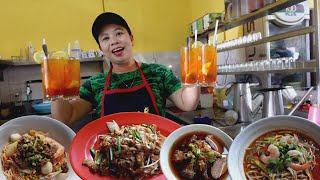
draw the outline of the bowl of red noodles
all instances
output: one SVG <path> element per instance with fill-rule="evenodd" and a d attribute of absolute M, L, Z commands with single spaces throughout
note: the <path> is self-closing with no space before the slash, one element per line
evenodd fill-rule
<path fill-rule="evenodd" d="M 255 122 L 245 128 L 234 140 L 229 152 L 228 165 L 229 172 L 232 179 L 316 179 L 320 172 L 320 132 L 320 126 L 303 118 L 283 115 L 273 117 L 265 118 Z"/>

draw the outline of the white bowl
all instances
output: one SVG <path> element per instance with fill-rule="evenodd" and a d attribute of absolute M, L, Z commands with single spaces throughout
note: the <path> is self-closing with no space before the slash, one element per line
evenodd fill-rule
<path fill-rule="evenodd" d="M 246 179 L 244 172 L 243 163 L 245 151 L 248 146 L 256 139 L 260 136 L 270 131 L 281 129 L 289 129 L 296 130 L 300 132 L 305 134 L 314 140 L 320 145 L 320 126 L 303 118 L 292 116 L 283 115 L 281 116 L 276 116 L 262 119 L 258 121 L 253 123 L 245 128 L 241 133 L 237 135 L 232 144 L 229 152 L 228 161 L 228 169 L 230 177 L 237 180 Z"/>
<path fill-rule="evenodd" d="M 69 157 L 69 148 L 72 141 L 75 135 L 74 131 L 64 124 L 56 120 L 49 117 L 32 115 L 33 116 L 24 116 L 13 119 L 0 126 L 0 152 L 4 148 L 5 144 L 7 144 L 9 140 L 9 136 L 14 133 L 22 134 L 27 132 L 31 129 L 38 130 L 49 134 L 49 136 L 64 146 L 67 153 L 69 171 L 68 172 L 68 180 L 80 179 L 74 172 L 70 164 Z M 0 179 L 6 179 L 3 173 L 2 164 L 0 158 Z"/>
<path fill-rule="evenodd" d="M 200 124 L 192 124 L 194 125 L 190 125 L 184 126 L 176 130 L 169 135 L 164 142 L 161 149 L 160 154 L 160 163 L 163 174 L 165 175 L 167 179 L 172 180 L 178 179 L 177 178 L 172 172 L 169 165 L 169 156 L 170 150 L 175 141 L 185 134 L 188 134 L 192 132 L 199 132 L 199 131 L 208 133 L 213 135 L 218 138 L 222 142 L 223 142 L 225 147 L 229 150 L 230 147 L 232 142 L 232 138 L 221 130 L 212 126 L 208 125 Z"/>

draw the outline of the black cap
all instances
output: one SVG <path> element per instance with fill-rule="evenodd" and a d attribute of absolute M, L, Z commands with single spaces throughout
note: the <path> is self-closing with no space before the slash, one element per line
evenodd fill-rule
<path fill-rule="evenodd" d="M 98 44 L 99 44 L 98 38 L 100 33 L 101 33 L 101 29 L 106 25 L 110 24 L 114 24 L 119 25 L 123 27 L 128 31 L 129 35 L 132 35 L 131 31 L 127 23 L 120 15 L 110 12 L 106 12 L 101 14 L 95 19 L 95 20 L 92 26 L 92 34 Z"/>

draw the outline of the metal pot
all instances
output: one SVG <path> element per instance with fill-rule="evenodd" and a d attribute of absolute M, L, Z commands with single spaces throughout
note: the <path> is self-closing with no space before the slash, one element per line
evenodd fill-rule
<path fill-rule="evenodd" d="M 262 112 L 262 116 L 263 118 L 268 117 L 270 117 L 278 115 L 284 115 L 284 108 L 282 94 L 282 89 L 285 89 L 283 88 L 264 88 L 262 89 L 258 89 L 257 92 L 259 92 L 264 95 Z"/>

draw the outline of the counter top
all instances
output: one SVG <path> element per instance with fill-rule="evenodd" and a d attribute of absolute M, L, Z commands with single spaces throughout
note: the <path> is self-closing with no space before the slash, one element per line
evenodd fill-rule
<path fill-rule="evenodd" d="M 179 111 L 173 111 L 170 107 L 166 110 L 167 116 L 167 118 L 171 119 L 180 124 L 185 125 L 194 124 L 196 123 L 192 120 L 196 117 L 207 117 L 212 120 L 211 121 L 211 125 L 220 129 L 226 133 L 231 137 L 234 139 L 241 131 L 253 122 L 257 121 L 257 120 L 261 119 L 261 114 L 257 114 L 256 116 L 251 123 L 237 122 L 236 124 L 232 125 L 227 125 L 224 120 L 223 117 L 224 111 L 218 108 L 201 108 L 194 111 L 187 112 Z"/>

